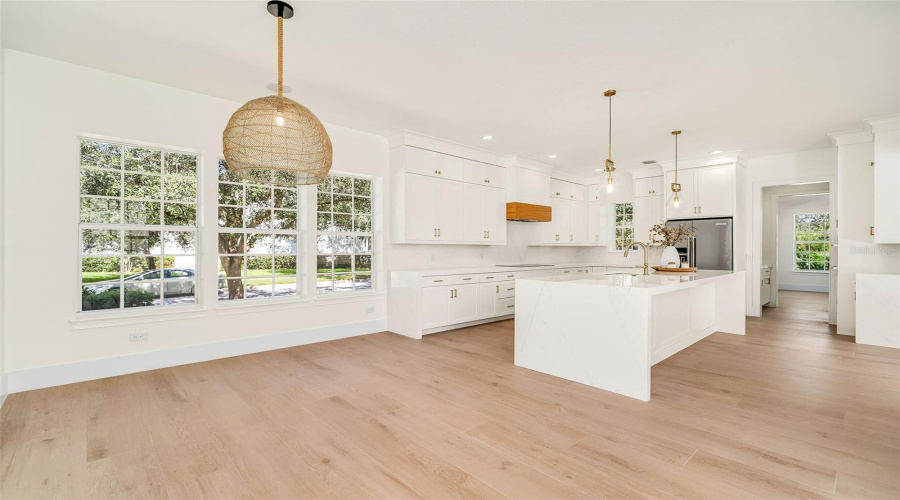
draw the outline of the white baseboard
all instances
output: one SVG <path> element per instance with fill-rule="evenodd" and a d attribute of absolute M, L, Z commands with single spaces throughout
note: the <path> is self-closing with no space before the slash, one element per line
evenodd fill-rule
<path fill-rule="evenodd" d="M 1 409 L 4 402 L 5 402 L 8 396 L 8 394 L 0 394 L 0 407 Z"/>
<path fill-rule="evenodd" d="M 820 292 L 829 293 L 829 285 L 814 285 L 792 284 L 778 284 L 778 290 L 791 291 L 799 291 Z"/>
<path fill-rule="evenodd" d="M 386 319 L 376 320 L 295 331 L 285 333 L 238 339 L 199 345 L 56 365 L 7 372 L 9 393 L 19 392 L 145 371 L 278 349 L 386 331 Z"/>
<path fill-rule="evenodd" d="M 717 331 L 715 325 L 708 328 L 691 333 L 673 342 L 667 346 L 651 352 L 651 366 L 656 364 L 679 352 L 711 335 Z"/>

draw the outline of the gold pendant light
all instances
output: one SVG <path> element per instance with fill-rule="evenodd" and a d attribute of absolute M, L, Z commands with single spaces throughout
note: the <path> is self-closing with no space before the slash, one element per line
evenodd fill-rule
<path fill-rule="evenodd" d="M 307 108 L 283 95 L 283 20 L 293 17 L 293 8 L 283 1 L 273 0 L 267 3 L 267 11 L 277 17 L 278 35 L 278 94 L 251 100 L 238 109 L 231 117 L 223 133 L 223 150 L 228 167 L 235 176 L 251 181 L 290 186 L 322 183 L 331 169 L 333 152 L 330 138 L 320 120 Z"/>
<path fill-rule="evenodd" d="M 611 159 L 611 149 L 612 113 L 611 108 L 612 96 L 616 95 L 616 90 L 608 90 L 604 92 L 604 96 L 609 97 L 609 131 L 608 152 L 608 156 L 605 162 L 604 170 L 607 175 L 607 192 L 613 192 L 614 189 L 612 173 L 615 169 L 614 163 Z"/>
<path fill-rule="evenodd" d="M 675 167 L 674 182 L 670 184 L 671 189 L 674 194 L 673 201 L 673 206 L 677 208 L 680 206 L 680 202 L 678 194 L 681 190 L 681 185 L 678 181 L 678 137 L 681 133 L 680 129 L 670 133 L 675 136 Z"/>

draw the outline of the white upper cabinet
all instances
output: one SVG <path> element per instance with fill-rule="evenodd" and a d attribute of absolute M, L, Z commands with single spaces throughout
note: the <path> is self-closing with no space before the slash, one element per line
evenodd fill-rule
<path fill-rule="evenodd" d="M 664 221 L 665 217 L 664 209 L 665 197 L 661 195 L 636 197 L 633 206 L 633 212 L 634 240 L 647 243 L 651 241 L 650 230 L 654 225 Z"/>
<path fill-rule="evenodd" d="M 585 201 L 585 186 L 570 182 L 551 178 L 550 182 L 551 192 L 551 197 L 559 198 L 577 201 Z"/>
<path fill-rule="evenodd" d="M 657 195 L 664 195 L 664 176 L 653 176 L 655 177 L 634 178 L 634 197 L 639 197 Z"/>
<path fill-rule="evenodd" d="M 501 188 L 505 187 L 505 168 L 471 160 L 464 160 L 465 164 L 465 172 L 464 181 L 467 183 L 490 186 L 497 188 Z"/>
<path fill-rule="evenodd" d="M 602 192 L 601 192 L 599 184 L 588 185 L 586 189 L 587 193 L 586 201 L 591 202 L 600 201 L 602 196 Z"/>
<path fill-rule="evenodd" d="M 391 178 L 393 198 L 390 205 L 392 225 L 392 242 L 399 243 L 503 244 L 506 240 L 506 197 L 505 193 L 506 175 L 504 167 L 462 157 L 456 148 L 452 155 L 403 144 L 391 149 Z M 485 152 L 473 152 L 473 157 L 485 158 Z"/>
<path fill-rule="evenodd" d="M 730 217 L 734 215 L 734 205 L 735 183 L 734 164 L 712 166 L 678 170 L 678 180 L 681 185 L 681 190 L 679 194 L 680 206 L 675 208 L 673 200 L 674 194 L 670 188 L 665 189 L 665 216 L 666 220 L 675 219 L 708 218 L 719 217 Z M 665 176 L 665 185 L 670 186 L 674 181 L 674 171 L 668 171 Z"/>
<path fill-rule="evenodd" d="M 576 244 L 581 244 L 585 243 L 586 229 L 586 203 L 582 200 L 571 200 L 568 202 L 570 224 L 569 229 L 569 243 Z M 582 192 L 585 187 L 581 186 Z"/>
<path fill-rule="evenodd" d="M 549 245 L 578 245 L 593 242 L 587 241 L 587 225 L 586 202 L 556 198 L 552 198 L 551 202 L 552 218 L 551 222 L 541 223 L 542 234 L 541 243 Z"/>
<path fill-rule="evenodd" d="M 464 188 L 463 211 L 464 241 L 474 243 L 505 243 L 506 239 L 505 203 L 503 189 L 465 184 Z"/>
<path fill-rule="evenodd" d="M 695 182 L 697 186 L 697 214 L 701 217 L 721 217 L 733 215 L 734 170 L 732 165 L 698 168 L 695 177 Z"/>

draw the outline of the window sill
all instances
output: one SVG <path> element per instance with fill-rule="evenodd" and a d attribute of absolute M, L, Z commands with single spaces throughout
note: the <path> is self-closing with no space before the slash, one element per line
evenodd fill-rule
<path fill-rule="evenodd" d="M 191 307 L 176 308 L 165 311 L 156 309 L 145 311 L 134 311 L 107 313 L 103 312 L 91 313 L 79 313 L 69 320 L 72 330 L 79 330 L 101 328 L 155 322 L 169 321 L 200 318 L 207 316 L 207 309 L 200 306 L 189 306 Z"/>
<path fill-rule="evenodd" d="M 802 275 L 815 274 L 829 274 L 830 270 L 792 270 L 792 274 Z"/>

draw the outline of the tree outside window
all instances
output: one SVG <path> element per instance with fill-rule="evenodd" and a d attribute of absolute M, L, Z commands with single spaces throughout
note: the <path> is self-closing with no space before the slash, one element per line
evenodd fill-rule
<path fill-rule="evenodd" d="M 299 233 L 298 228 L 299 200 L 299 188 L 245 181 L 232 175 L 225 161 L 220 159 L 218 167 L 218 250 L 219 260 L 218 283 L 218 300 L 233 300 L 293 296 L 298 294 L 299 277 L 297 271 Z"/>
<path fill-rule="evenodd" d="M 616 203 L 614 211 L 614 228 L 615 246 L 616 250 L 625 250 L 627 243 L 633 241 L 634 237 L 633 220 L 633 203 Z"/>
<path fill-rule="evenodd" d="M 330 293 L 372 289 L 373 245 L 372 216 L 372 180 L 342 175 L 331 174 L 317 189 L 317 293 Z"/>
<path fill-rule="evenodd" d="M 795 248 L 793 270 L 798 271 L 815 271 L 824 272 L 830 269 L 830 249 L 829 238 L 830 222 L 828 213 L 794 214 L 794 240 Z"/>
<path fill-rule="evenodd" d="M 198 158 L 197 154 L 84 138 L 80 142 L 80 211 L 81 310 L 86 311 L 195 303 L 196 273 L 197 201 L 197 170 Z"/>

